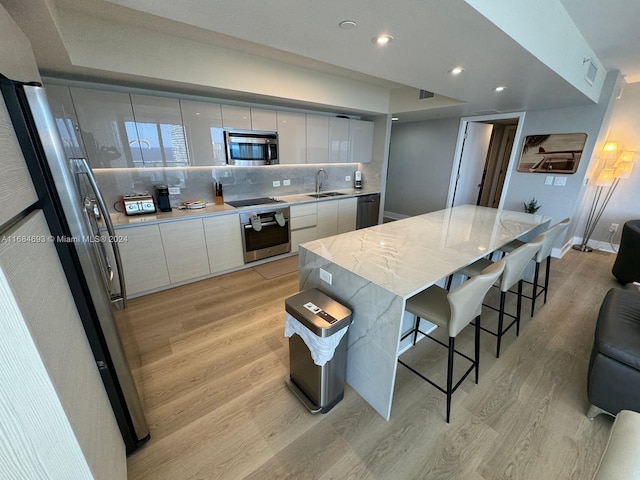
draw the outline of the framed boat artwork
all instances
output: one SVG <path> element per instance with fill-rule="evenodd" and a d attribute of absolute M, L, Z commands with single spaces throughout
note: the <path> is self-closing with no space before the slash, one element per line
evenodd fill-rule
<path fill-rule="evenodd" d="M 526 135 L 517 169 L 518 172 L 535 173 L 554 173 L 571 174 L 575 173 L 578 167 L 587 137 L 587 133 L 573 133 L 569 134 Z"/>

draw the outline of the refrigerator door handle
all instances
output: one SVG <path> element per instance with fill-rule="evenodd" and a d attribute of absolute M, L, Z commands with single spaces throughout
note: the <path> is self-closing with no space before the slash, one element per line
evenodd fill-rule
<path fill-rule="evenodd" d="M 126 308 L 127 300 L 124 275 L 120 251 L 116 241 L 116 235 L 106 204 L 97 184 L 94 176 L 85 158 L 70 159 L 77 165 L 75 171 L 86 176 L 90 186 L 95 196 L 96 204 L 103 218 L 107 231 L 109 237 L 108 242 L 111 246 L 115 260 L 120 290 L 120 294 L 113 294 L 110 292 L 111 301 L 116 309 L 121 309 Z"/>
<path fill-rule="evenodd" d="M 93 243 L 96 250 L 98 252 L 100 269 L 103 275 L 103 279 L 106 279 L 105 285 L 110 294 L 113 288 L 114 271 L 108 256 L 98 227 L 95 228 L 90 216 L 89 210 L 93 212 L 95 217 L 99 219 L 99 215 L 95 215 L 95 201 L 92 201 L 89 197 L 85 197 L 83 203 L 84 207 L 82 210 L 87 223 L 90 227 L 92 236 L 88 240 Z M 95 247 L 96 243 L 100 246 Z"/>

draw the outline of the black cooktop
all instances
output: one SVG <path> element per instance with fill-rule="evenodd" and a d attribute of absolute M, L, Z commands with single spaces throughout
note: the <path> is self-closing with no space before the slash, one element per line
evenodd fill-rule
<path fill-rule="evenodd" d="M 236 208 L 241 207 L 245 207 L 249 206 L 262 205 L 276 203 L 281 203 L 284 201 L 276 199 L 272 197 L 261 197 L 259 198 L 247 199 L 243 200 L 231 201 L 224 202 Z"/>

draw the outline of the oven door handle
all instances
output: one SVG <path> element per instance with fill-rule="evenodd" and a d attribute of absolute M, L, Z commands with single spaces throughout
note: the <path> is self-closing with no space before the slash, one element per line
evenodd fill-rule
<path fill-rule="evenodd" d="M 261 222 L 262 227 L 275 226 L 279 226 L 277 222 L 275 221 L 271 221 L 267 222 Z M 251 224 L 245 224 L 243 225 L 244 229 L 251 229 L 253 228 Z M 284 228 L 288 225 L 288 219 L 285 219 L 285 224 L 281 227 Z"/>

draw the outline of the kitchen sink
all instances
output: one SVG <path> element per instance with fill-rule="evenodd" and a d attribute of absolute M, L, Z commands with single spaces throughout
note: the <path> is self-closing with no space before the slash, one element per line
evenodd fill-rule
<path fill-rule="evenodd" d="M 323 192 L 319 193 L 310 194 L 306 195 L 308 196 L 316 198 L 323 198 L 337 196 L 346 195 L 345 193 L 337 192 Z"/>

